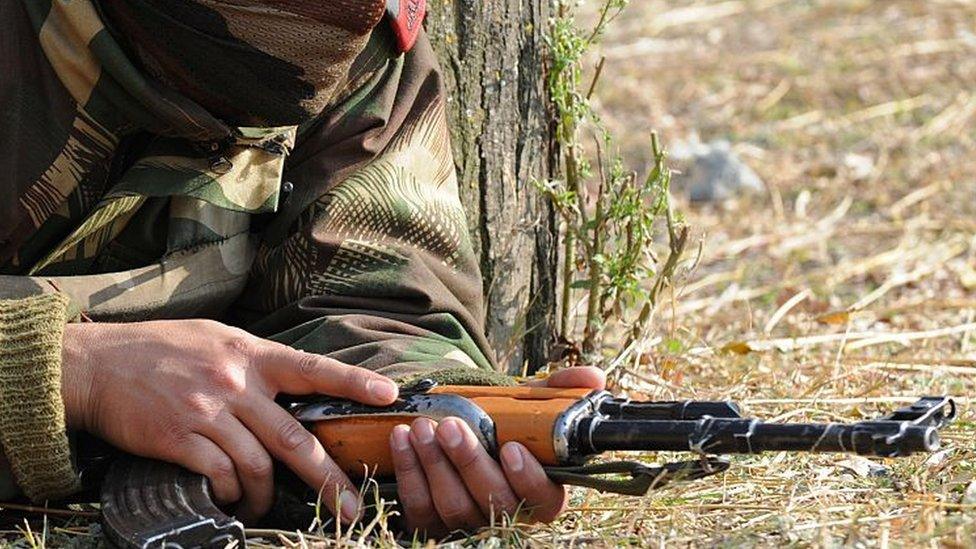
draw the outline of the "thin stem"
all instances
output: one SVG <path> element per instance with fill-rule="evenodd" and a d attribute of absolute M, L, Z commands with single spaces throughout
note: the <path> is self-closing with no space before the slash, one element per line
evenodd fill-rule
<path fill-rule="evenodd" d="M 604 192 L 606 184 L 606 180 L 601 146 L 598 140 L 596 146 L 600 181 L 596 201 L 592 233 L 592 240 L 593 244 L 588 256 L 589 278 L 586 318 L 585 322 L 583 348 L 584 353 L 591 353 L 595 350 L 596 334 L 598 326 L 599 308 L 603 291 L 603 278 L 601 258 L 604 252 Z"/>
<path fill-rule="evenodd" d="M 562 340 L 567 341 L 570 339 L 569 328 L 571 289 L 575 259 L 575 244 L 571 229 L 567 222 L 567 227 L 564 237 L 564 246 L 562 272 L 561 276 L 563 283 L 561 300 L 562 304 L 560 323 L 560 336 Z"/>
<path fill-rule="evenodd" d="M 560 334 L 564 340 L 570 340 L 569 326 L 572 292 L 573 275 L 575 271 L 576 255 L 576 236 L 572 223 L 568 223 L 564 236 L 564 252 L 562 278 L 563 282 L 562 295 L 562 306 L 560 324 Z M 579 224 L 585 228 L 585 213 L 579 188 L 578 166 L 575 154 L 576 149 L 575 140 L 575 124 L 567 124 L 563 142 L 567 143 L 566 152 L 564 156 L 567 188 L 577 197 L 579 212 Z"/>
<path fill-rule="evenodd" d="M 670 184 L 670 173 L 665 165 L 665 154 L 661 149 L 656 132 L 652 132 L 651 137 L 652 153 L 655 159 L 655 166 L 652 172 L 652 178 L 661 178 L 659 202 L 654 208 L 663 208 L 669 237 L 669 254 L 664 264 L 658 272 L 653 286 L 632 328 L 627 344 L 634 342 L 642 335 L 657 303 L 661 290 L 671 281 L 686 247 L 689 233 L 688 228 L 683 226 L 679 228 L 674 218 L 672 207 L 668 195 Z"/>
<path fill-rule="evenodd" d="M 587 93 L 585 97 L 588 102 L 592 96 L 594 92 L 603 70 L 605 64 L 606 58 L 605 56 L 601 56 L 600 60 L 597 65 Z"/>
<path fill-rule="evenodd" d="M 622 7 L 617 5 L 617 12 L 612 16 L 609 15 L 611 8 L 615 7 L 612 1 L 608 0 L 604 4 L 602 8 L 600 17 L 597 23 L 586 40 L 587 49 L 602 32 L 606 25 L 608 24 L 622 12 Z"/>

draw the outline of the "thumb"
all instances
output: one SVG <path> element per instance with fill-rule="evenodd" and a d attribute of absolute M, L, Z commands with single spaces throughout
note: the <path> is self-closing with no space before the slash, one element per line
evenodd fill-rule
<path fill-rule="evenodd" d="M 581 366 L 568 368 L 556 371 L 547 378 L 543 379 L 530 381 L 527 385 L 532 386 L 538 386 L 554 388 L 590 388 L 596 390 L 604 389 L 606 384 L 606 374 L 602 369 L 591 366 Z"/>

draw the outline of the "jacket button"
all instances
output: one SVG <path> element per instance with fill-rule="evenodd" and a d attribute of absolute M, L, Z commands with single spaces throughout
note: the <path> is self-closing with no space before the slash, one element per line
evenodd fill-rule
<path fill-rule="evenodd" d="M 224 157 L 220 157 L 211 161 L 211 170 L 218 174 L 225 174 L 229 172 L 233 167 L 233 163 Z"/>

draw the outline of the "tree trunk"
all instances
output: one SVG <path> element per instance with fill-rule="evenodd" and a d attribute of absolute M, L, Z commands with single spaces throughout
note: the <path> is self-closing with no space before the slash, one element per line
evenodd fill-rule
<path fill-rule="evenodd" d="M 486 327 L 500 366 L 515 374 L 527 366 L 530 372 L 545 362 L 553 340 L 556 302 L 555 281 L 556 251 L 555 218 L 550 205 L 532 184 L 533 180 L 544 181 L 551 176 L 553 164 L 552 128 L 547 113 L 543 38 L 551 8 L 550 0 L 430 0 L 428 10 L 427 29 L 444 70 L 455 159 L 458 171 L 462 200 L 467 209 L 471 234 L 480 257 L 487 308 Z"/>

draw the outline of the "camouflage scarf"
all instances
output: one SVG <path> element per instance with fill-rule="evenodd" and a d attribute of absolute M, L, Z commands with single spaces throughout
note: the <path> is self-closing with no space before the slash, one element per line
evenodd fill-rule
<path fill-rule="evenodd" d="M 280 126 L 301 124 L 323 111 L 356 55 L 365 45 L 370 31 L 380 21 L 386 4 L 379 0 L 97 0 L 105 19 L 124 45 L 142 64 L 147 72 L 181 94 L 193 100 L 221 119 L 235 125 L 254 126 Z"/>
<path fill-rule="evenodd" d="M 209 292 L 215 307 L 241 288 L 254 255 L 254 241 L 249 236 L 250 215 L 277 211 L 286 158 L 294 146 L 297 125 L 267 127 L 237 126 L 204 104 L 209 96 L 196 98 L 179 87 L 208 72 L 207 62 L 221 59 L 227 51 L 247 52 L 233 59 L 234 70 L 195 89 L 228 92 L 219 103 L 232 104 L 235 95 L 260 80 L 291 71 L 291 79 L 268 92 L 275 98 L 266 105 L 249 103 L 247 116 L 254 121 L 292 101 L 290 115 L 302 120 L 321 109 L 348 77 L 349 66 L 369 39 L 344 29 L 364 29 L 383 14 L 339 26 L 330 36 L 350 38 L 353 42 L 322 51 L 320 65 L 302 67 L 269 52 L 285 56 L 289 50 L 260 42 L 268 36 L 253 30 L 287 22 L 315 27 L 313 34 L 324 36 L 325 8 L 270 9 L 273 0 L 259 4 L 245 0 L 210 4 L 192 16 L 176 12 L 197 5 L 183 0 L 160 0 L 158 9 L 153 0 L 25 0 L 21 6 L 6 2 L 2 10 L 20 26 L 17 12 L 23 9 L 35 34 L 34 43 L 22 41 L 30 35 L 18 28 L 0 41 L 18 85 L 5 88 L 14 95 L 0 127 L 0 163 L 14 170 L 0 194 L 0 262 L 4 274 L 109 276 L 95 274 L 126 270 L 133 262 L 132 249 L 166 255 L 158 270 L 169 273 L 167 285 L 187 288 L 187 282 L 171 274 L 197 262 L 217 267 L 193 270 L 196 287 L 226 286 L 226 294 Z M 225 20 L 223 37 L 195 57 L 201 61 L 180 77 L 174 60 L 200 46 L 206 21 L 216 33 L 220 12 L 245 13 L 249 4 L 253 13 L 277 14 L 257 25 Z M 77 278 L 58 283 L 84 310 L 93 311 L 87 293 L 106 284 Z M 145 39 L 143 64 L 153 59 L 166 68 L 158 79 L 136 64 L 128 51 L 138 35 Z M 145 229 L 146 238 L 127 247 L 123 258 L 114 250 L 132 223 Z M 277 66 L 275 73 L 252 72 L 253 78 L 242 84 L 243 72 L 251 59 L 262 59 L 261 70 Z M 122 288 L 131 277 L 146 279 L 147 273 L 126 271 L 109 282 Z M 244 27 L 252 30 L 253 46 L 244 38 L 229 39 L 227 32 Z M 148 299 L 172 292 L 143 284 Z M 300 94 L 285 92 L 295 82 L 309 85 Z M 40 84 L 57 79 L 68 93 Z M 170 58 L 157 46 L 172 45 L 178 53 Z M 129 26 L 127 16 L 144 27 Z M 147 12 L 157 19 L 141 19 Z M 175 34 L 180 22 L 184 34 Z"/>

